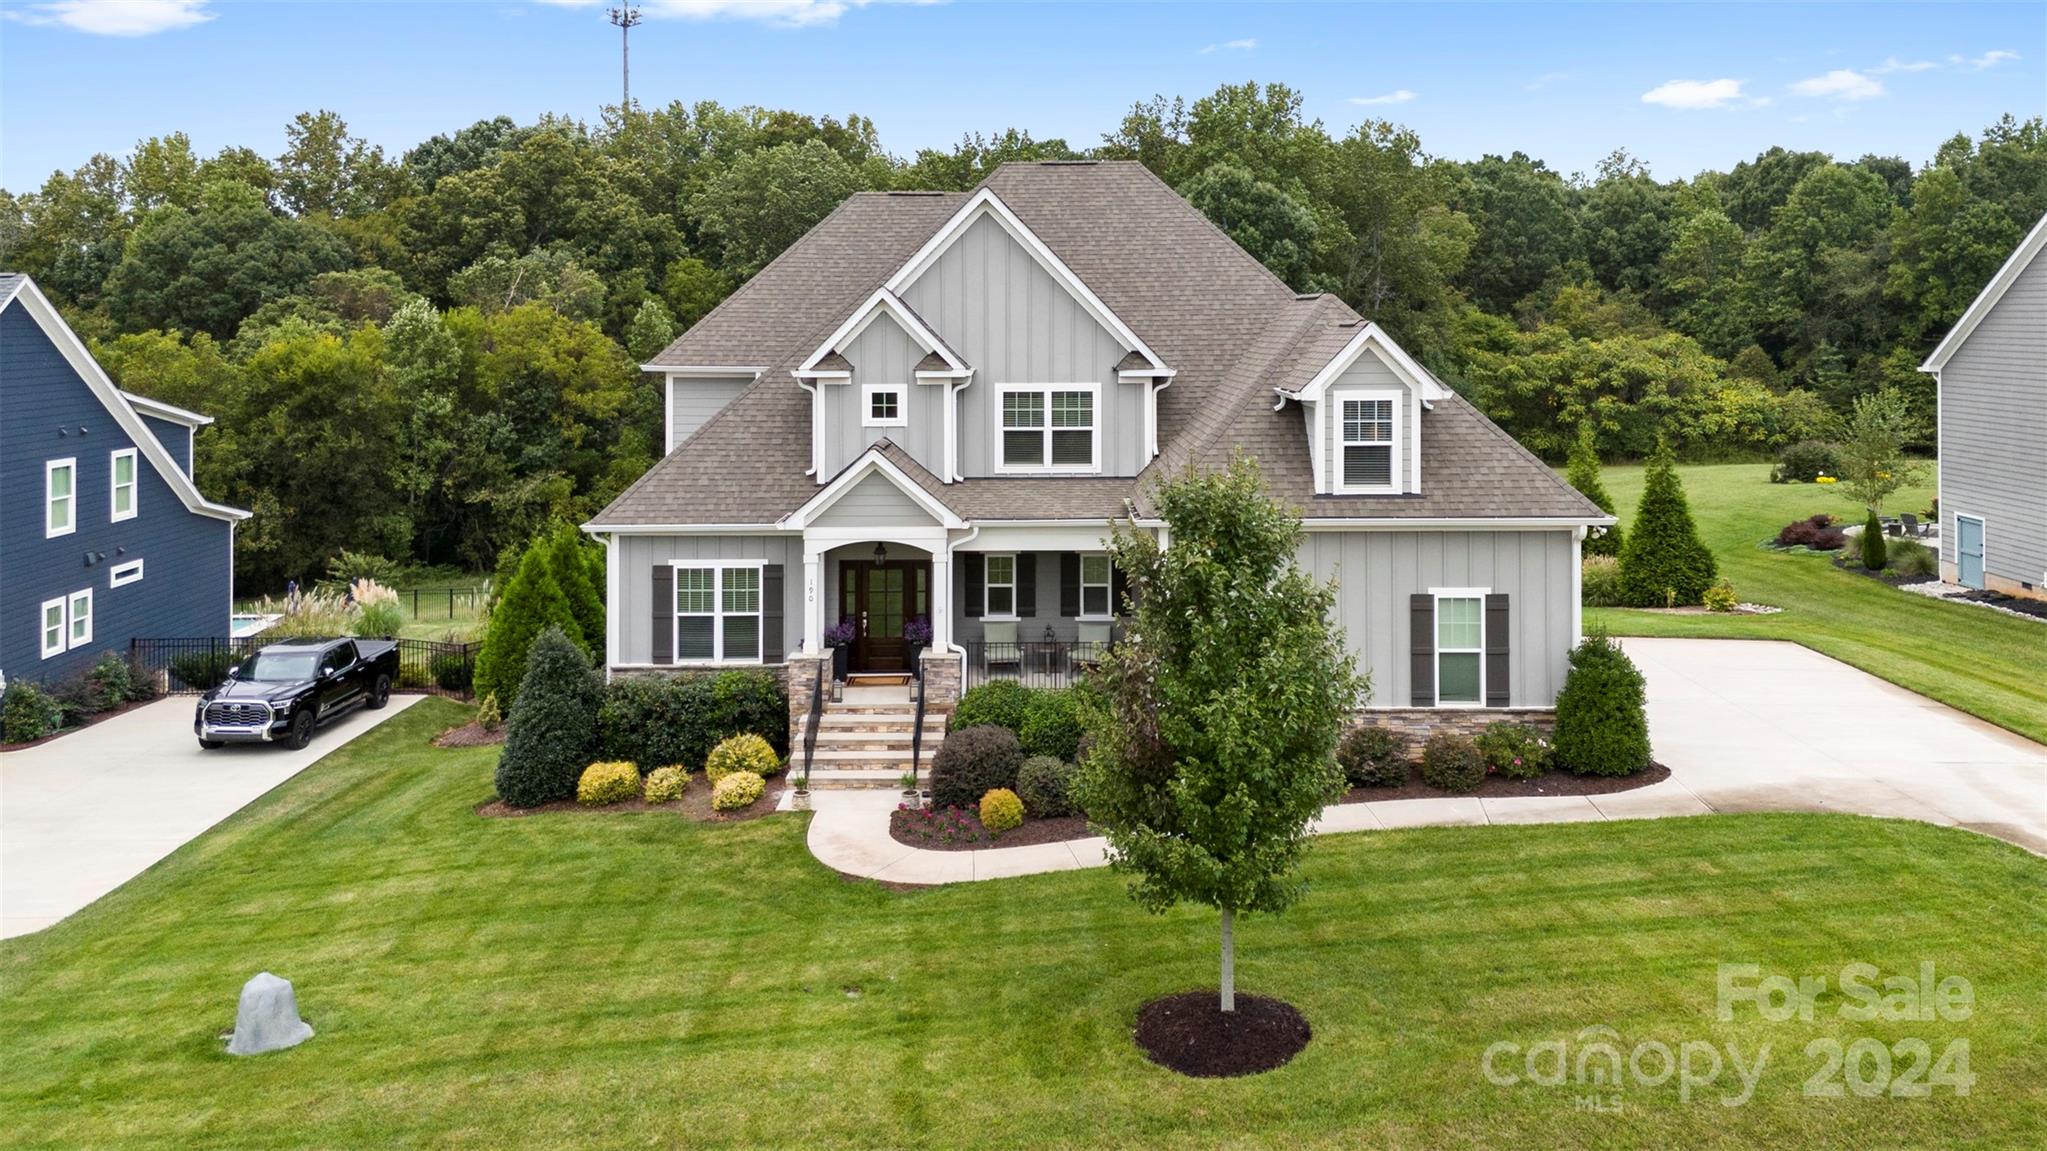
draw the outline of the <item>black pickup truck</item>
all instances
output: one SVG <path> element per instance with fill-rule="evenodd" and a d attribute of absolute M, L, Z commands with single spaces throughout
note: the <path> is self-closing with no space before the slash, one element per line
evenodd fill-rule
<path fill-rule="evenodd" d="M 229 742 L 280 742 L 296 750 L 307 746 L 317 726 L 361 707 L 384 708 L 400 671 L 396 641 L 339 638 L 292 640 L 269 645 L 229 671 L 227 679 L 200 698 L 195 716 L 195 731 L 201 748 L 215 749 Z"/>

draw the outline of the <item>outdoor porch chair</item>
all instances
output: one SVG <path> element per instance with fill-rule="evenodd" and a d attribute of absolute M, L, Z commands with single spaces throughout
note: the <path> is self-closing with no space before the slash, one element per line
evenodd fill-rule
<path fill-rule="evenodd" d="M 986 622 L 983 626 L 983 666 L 992 673 L 996 667 L 1009 667 L 1019 679 L 1022 672 L 1022 654 L 1018 639 L 1018 624 L 1014 621 L 1001 622 Z"/>
<path fill-rule="evenodd" d="M 1904 534 L 1909 537 L 1920 538 L 1925 535 L 1924 528 L 1913 514 L 1905 513 L 1901 515 Z"/>

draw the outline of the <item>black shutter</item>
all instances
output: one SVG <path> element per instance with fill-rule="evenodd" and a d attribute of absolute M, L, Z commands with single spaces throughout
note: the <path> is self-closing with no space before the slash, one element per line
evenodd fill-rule
<path fill-rule="evenodd" d="M 1036 607 L 1037 559 L 1036 553 L 1021 553 L 1016 556 L 1017 582 L 1016 594 L 1017 602 L 1017 614 L 1021 617 L 1034 617 Z"/>
<path fill-rule="evenodd" d="M 962 565 L 965 580 L 964 613 L 966 617 L 978 618 L 984 614 L 985 598 L 985 585 L 984 554 L 977 552 L 963 552 Z"/>
<path fill-rule="evenodd" d="M 1126 604 L 1129 593 L 1128 583 L 1125 571 L 1119 566 L 1113 566 L 1112 571 L 1111 610 L 1112 614 L 1120 617 L 1127 612 Z"/>
<path fill-rule="evenodd" d="M 1081 613 L 1081 556 L 1076 552 L 1061 552 L 1060 557 L 1060 615 L 1065 618 L 1077 618 Z"/>
<path fill-rule="evenodd" d="M 1414 594 L 1410 596 L 1411 704 L 1416 707 L 1433 707 L 1435 703 L 1434 649 L 1434 597 L 1428 594 Z"/>
<path fill-rule="evenodd" d="M 1505 592 L 1485 595 L 1485 705 L 1489 707 L 1508 707 L 1510 700 L 1510 620 L 1509 597 Z"/>
<path fill-rule="evenodd" d="M 784 566 L 777 564 L 764 565 L 762 580 L 762 643 L 763 663 L 782 663 L 786 656 L 785 631 Z"/>
<path fill-rule="evenodd" d="M 674 663 L 674 568 L 663 563 L 652 568 L 652 645 L 651 662 L 658 664 Z"/>

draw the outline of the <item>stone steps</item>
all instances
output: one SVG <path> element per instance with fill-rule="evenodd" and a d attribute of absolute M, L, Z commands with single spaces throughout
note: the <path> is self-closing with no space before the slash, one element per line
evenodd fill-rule
<path fill-rule="evenodd" d="M 857 788 L 897 788 L 902 774 L 913 767 L 912 743 L 918 727 L 914 703 L 863 700 L 828 703 L 818 718 L 810 781 L 812 789 Z M 923 716 L 920 768 L 926 770 L 945 733 L 947 713 L 934 711 Z M 797 723 L 794 735 L 795 770 L 801 771 L 802 748 L 810 729 L 807 717 Z"/>

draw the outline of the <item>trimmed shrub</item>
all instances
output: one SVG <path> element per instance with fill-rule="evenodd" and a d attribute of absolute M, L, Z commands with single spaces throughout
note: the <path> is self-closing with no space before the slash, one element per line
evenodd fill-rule
<path fill-rule="evenodd" d="M 1025 754 L 1031 756 L 1050 756 L 1069 762 L 1077 759 L 1077 748 L 1083 732 L 1077 698 L 1072 690 L 1039 690 L 1031 692 L 1022 727 L 1018 731 L 1019 741 Z"/>
<path fill-rule="evenodd" d="M 1014 733 L 1021 733 L 1035 693 L 1014 681 L 994 681 L 968 690 L 961 697 L 950 719 L 950 731 L 986 725 L 1004 727 Z"/>
<path fill-rule="evenodd" d="M 1858 542 L 1863 566 L 1871 571 L 1882 571 L 1888 562 L 1886 541 L 1878 514 L 1872 508 L 1869 512 Z"/>
<path fill-rule="evenodd" d="M 1568 457 L 1567 480 L 1576 489 L 1609 515 L 1614 512 L 1614 505 L 1601 480 L 1600 465 L 1596 449 L 1596 430 L 1588 419 L 1580 422 L 1576 441 Z M 1583 544 L 1583 554 L 1587 556 L 1619 556 L 1625 536 L 1618 522 L 1595 535 L 1588 534 Z"/>
<path fill-rule="evenodd" d="M 734 735 L 750 733 L 766 737 L 778 760 L 787 750 L 788 713 L 785 692 L 777 676 L 761 670 L 731 670 L 717 673 L 618 679 L 607 685 L 598 721 L 604 758 L 629 759 L 642 764 L 703 764 L 716 744 Z"/>
<path fill-rule="evenodd" d="M 1651 753 L 1645 712 L 1645 684 L 1640 672 L 1617 643 L 1603 633 L 1593 633 L 1570 653 L 1568 675 L 1557 699 L 1553 745 L 1556 765 L 1577 774 L 1624 776 L 1649 767 Z"/>
<path fill-rule="evenodd" d="M 500 799 L 515 807 L 530 807 L 573 796 L 584 766 L 592 761 L 597 742 L 596 717 L 602 695 L 601 681 L 581 648 L 557 627 L 550 626 L 533 640 L 521 689 L 507 721 L 507 739 L 494 777 Z"/>
<path fill-rule="evenodd" d="M 1015 790 L 1029 815 L 1040 820 L 1076 814 L 1069 793 L 1069 785 L 1076 768 L 1071 764 L 1050 756 L 1034 756 L 1024 760 L 1018 772 Z"/>
<path fill-rule="evenodd" d="M 646 777 L 643 796 L 645 802 L 652 804 L 668 803 L 681 799 L 686 792 L 689 779 L 688 770 L 678 765 L 672 765 L 656 769 Z"/>
<path fill-rule="evenodd" d="M 1352 787 L 1395 787 L 1408 782 L 1410 768 L 1408 740 L 1404 735 L 1390 728 L 1368 724 L 1350 728 L 1339 743 L 1337 757 L 1347 783 Z"/>
<path fill-rule="evenodd" d="M 712 806 L 714 810 L 725 811 L 742 809 L 750 806 L 761 798 L 765 791 L 765 781 L 762 776 L 749 771 L 737 771 L 717 781 L 712 790 Z"/>
<path fill-rule="evenodd" d="M 1527 724 L 1508 723 L 1491 725 L 1475 739 L 1474 743 L 1483 757 L 1488 771 L 1515 779 L 1532 779 L 1549 770 L 1553 759 L 1553 750 L 1549 741 L 1539 729 Z"/>
<path fill-rule="evenodd" d="M 1668 444 L 1664 442 L 1650 461 L 1641 500 L 1620 556 L 1621 591 L 1624 601 L 1631 606 L 1654 607 L 1698 604 L 1717 575 L 1717 565 L 1710 551 L 1699 540 Z"/>
<path fill-rule="evenodd" d="M 1586 555 L 1582 562 L 1581 597 L 1583 605 L 1594 607 L 1613 607 L 1624 606 L 1621 596 L 1619 560 L 1612 555 Z"/>
<path fill-rule="evenodd" d="M 137 679 L 126 659 L 110 650 L 102 654 L 86 674 L 86 678 L 98 695 L 103 707 L 110 708 L 132 699 L 147 698 L 137 690 Z"/>
<path fill-rule="evenodd" d="M 1775 543 L 1778 547 L 1803 547 L 1819 551 L 1831 551 L 1840 549 L 1846 542 L 1845 534 L 1832 525 L 1832 517 L 1823 513 L 1787 524 L 1777 535 Z"/>
<path fill-rule="evenodd" d="M 732 736 L 721 742 L 706 756 L 704 769 L 707 780 L 715 786 L 730 774 L 747 772 L 764 777 L 780 771 L 782 764 L 772 747 L 760 736 L 748 733 Z"/>
<path fill-rule="evenodd" d="M 1441 790 L 1454 793 L 1467 793 L 1477 790 L 1487 775 L 1486 760 L 1471 739 L 1450 731 L 1440 731 L 1431 735 L 1424 747 L 1422 759 L 1422 776 L 1425 783 Z"/>
<path fill-rule="evenodd" d="M 1710 611 L 1717 613 L 1726 613 L 1734 611 L 1739 602 L 1733 585 L 1730 580 L 1723 578 L 1714 583 L 1706 592 L 1702 598 L 1703 605 Z"/>
<path fill-rule="evenodd" d="M 1795 482 L 1812 484 L 1820 475 L 1839 476 L 1838 454 L 1832 445 L 1819 441 L 1808 440 L 1795 443 L 1784 448 L 1771 477 L 1772 482 L 1779 483 Z"/>
<path fill-rule="evenodd" d="M 504 719 L 495 694 L 485 696 L 478 708 L 474 721 L 485 731 L 495 731 L 503 725 Z"/>
<path fill-rule="evenodd" d="M 984 828 L 996 834 L 1021 826 L 1024 820 L 1024 807 L 1018 796 L 1011 790 L 998 788 L 990 790 L 982 796 L 978 809 L 981 822 Z"/>
<path fill-rule="evenodd" d="M 523 554 L 500 599 L 490 613 L 489 622 L 475 663 L 475 685 L 478 692 L 498 694 L 502 706 L 515 709 L 528 652 L 539 634 L 552 625 L 588 656 L 589 647 L 564 592 L 556 581 L 542 540 L 536 540 Z"/>
<path fill-rule="evenodd" d="M 581 805 L 600 806 L 624 802 L 637 797 L 641 790 L 640 775 L 636 764 L 620 761 L 595 762 L 583 771 L 577 785 L 576 798 Z"/>
<path fill-rule="evenodd" d="M 36 683 L 26 680 L 16 680 L 8 684 L 0 701 L 0 737 L 9 743 L 23 743 L 47 737 L 61 729 L 63 722 L 62 707 Z"/>
<path fill-rule="evenodd" d="M 956 730 L 949 734 L 933 759 L 930 771 L 930 782 L 933 807 L 973 808 L 981 796 L 991 789 L 1015 789 L 1023 757 L 1017 738 L 1009 729 L 994 725 L 980 725 Z"/>
<path fill-rule="evenodd" d="M 1899 539 L 1887 541 L 1891 570 L 1899 576 L 1919 578 L 1937 576 L 1939 571 L 1938 553 L 1914 540 Z"/>

